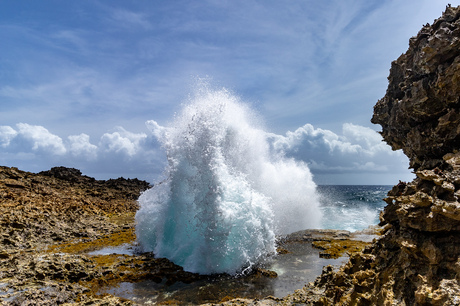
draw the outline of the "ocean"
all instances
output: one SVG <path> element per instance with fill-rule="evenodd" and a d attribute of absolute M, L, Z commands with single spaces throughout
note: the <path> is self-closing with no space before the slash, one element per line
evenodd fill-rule
<path fill-rule="evenodd" d="M 146 124 L 165 150 L 168 163 L 162 179 L 139 197 L 139 209 L 136 214 L 136 236 L 139 250 L 143 252 L 153 252 L 156 257 L 166 258 L 188 271 L 210 276 L 208 280 L 200 284 L 177 284 L 170 286 L 162 283 L 126 284 L 119 288 L 131 293 L 124 297 L 144 299 L 155 302 L 171 299 L 181 300 L 189 304 L 196 304 L 210 299 L 197 296 L 197 292 L 216 295 L 212 300 L 216 302 L 226 296 L 235 296 L 255 298 L 271 295 L 281 297 L 315 279 L 321 272 L 323 266 L 329 264 L 341 264 L 344 258 L 334 261 L 318 257 L 320 252 L 309 243 L 295 242 L 286 254 L 276 254 L 278 239 L 293 232 L 309 229 L 336 229 L 352 231 L 358 231 L 379 223 L 379 214 L 385 206 L 383 199 L 392 186 L 317 186 L 307 163 L 287 156 L 277 137 L 265 131 L 254 111 L 227 90 L 211 90 L 205 86 L 187 103 L 168 125 L 162 126 L 152 119 Z M 260 265 L 279 274 L 275 279 L 255 278 L 246 272 Z M 121 293 L 106 291 L 117 295 Z"/>
<path fill-rule="evenodd" d="M 371 225 L 375 225 L 379 223 L 379 214 L 384 208 L 386 204 L 383 200 L 388 192 L 393 187 L 390 185 L 321 185 L 316 188 L 320 196 L 320 209 L 323 214 L 320 227 L 323 229 L 336 229 L 352 231 L 357 231 L 365 229 Z"/>
<path fill-rule="evenodd" d="M 277 237 L 307 229 L 340 229 L 352 231 L 361 230 L 378 223 L 378 217 L 385 204 L 382 200 L 391 186 L 317 186 L 306 162 L 288 157 L 277 137 L 265 131 L 258 123 L 258 115 L 245 103 L 225 89 L 213 91 L 204 86 L 181 110 L 168 125 L 162 126 L 152 119 L 146 124 L 165 150 L 168 163 L 161 181 L 138 198 L 140 207 L 136 215 L 136 234 L 140 248 L 145 252 L 153 252 L 159 257 L 164 257 L 183 267 L 185 271 L 208 275 L 224 273 L 238 275 L 250 269 L 271 254 L 275 253 Z"/>
<path fill-rule="evenodd" d="M 140 304 L 145 304 L 165 302 L 172 300 L 185 305 L 209 302 L 219 302 L 222 298 L 230 296 L 252 298 L 262 298 L 270 295 L 278 297 L 283 297 L 297 289 L 302 288 L 306 283 L 314 281 L 321 273 L 323 266 L 329 265 L 338 266 L 347 261 L 346 257 L 335 259 L 319 258 L 319 250 L 313 248 L 310 243 L 292 243 L 288 254 L 281 254 L 270 258 L 262 267 L 276 272 L 279 276 L 275 278 L 264 278 L 241 275 L 237 277 L 211 277 L 207 280 L 187 284 L 180 282 L 170 285 L 148 281 L 137 283 L 122 283 L 115 287 L 104 288 L 100 293 L 108 293 L 131 299 Z M 320 225 L 321 229 L 338 229 L 352 231 L 358 231 L 379 223 L 379 214 L 387 204 L 382 200 L 393 186 L 387 185 L 319 185 L 317 189 L 320 204 L 318 208 L 322 213 Z M 116 253 L 125 254 L 127 250 L 116 250 L 112 249 L 98 251 L 95 255 Z"/>

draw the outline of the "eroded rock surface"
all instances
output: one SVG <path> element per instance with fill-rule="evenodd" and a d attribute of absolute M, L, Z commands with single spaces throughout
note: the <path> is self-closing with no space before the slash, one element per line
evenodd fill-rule
<path fill-rule="evenodd" d="M 107 221 L 109 214 L 135 212 L 137 208 L 136 200 L 140 192 L 148 188 L 148 183 L 137 180 L 127 180 L 123 179 L 104 181 L 99 181 L 82 175 L 79 170 L 61 167 L 54 168 L 49 171 L 36 174 L 19 170 L 15 168 L 0 167 L 0 241 L 5 251 L 40 247 L 40 244 L 46 244 L 67 241 L 74 239 L 94 238 L 96 235 L 109 234 L 118 228 L 116 224 Z"/>
<path fill-rule="evenodd" d="M 4 305 L 54 305 L 81 300 L 90 305 L 106 304 L 115 305 L 129 305 L 133 303 L 114 297 L 103 297 L 97 298 L 90 294 L 91 282 L 98 281 L 108 281 L 121 275 L 117 271 L 121 270 L 125 279 L 136 279 L 138 269 L 128 269 L 134 264 L 127 258 L 121 257 L 116 260 L 120 268 L 109 265 L 96 257 L 91 258 L 81 253 L 77 246 L 87 246 L 102 239 L 105 243 L 109 240 L 133 237 L 133 216 L 138 207 L 135 201 L 141 192 L 150 186 L 147 182 L 136 180 L 119 179 L 106 181 L 100 181 L 84 176 L 76 169 L 58 167 L 38 174 L 22 171 L 16 168 L 0 167 L 0 302 Z M 139 258 L 135 264 L 142 268 L 148 262 L 156 262 L 152 259 Z"/>
<path fill-rule="evenodd" d="M 283 298 L 268 297 L 260 300 L 238 299 L 222 303 L 228 305 L 286 305 L 297 304 L 320 305 L 460 305 L 460 57 L 460 7 L 455 8 L 448 6 L 442 17 L 423 27 L 416 37 L 410 39 L 408 51 L 392 63 L 387 93 L 375 106 L 372 122 L 381 125 L 383 138 L 395 149 L 404 149 L 417 176 L 413 182 L 396 184 L 385 200 L 388 204 L 381 216 L 383 236 L 359 253 L 352 254 L 348 263 L 337 271 L 328 265 L 316 281 Z M 188 274 L 167 261 L 146 256 L 134 258 L 127 256 L 89 258 L 81 254 L 35 253 L 49 245 L 74 240 L 90 241 L 106 235 L 129 229 L 130 225 L 108 221 L 111 212 L 133 212 L 136 208 L 134 200 L 145 186 L 136 182 L 122 179 L 102 182 L 83 176 L 76 169 L 56 168 L 38 175 L 23 172 L 13 168 L 0 167 L 0 300 L 11 305 L 32 304 L 58 304 L 80 300 L 80 305 L 131 305 L 132 302 L 111 296 L 98 297 L 88 294 L 90 285 L 122 277 L 132 280 L 143 276 L 138 271 L 156 272 L 148 276 L 152 278 L 176 275 L 171 281 L 194 279 L 196 275 Z M 131 189 L 130 184 L 139 185 L 139 189 Z"/>
<path fill-rule="evenodd" d="M 448 7 L 442 17 L 436 20 L 432 25 L 428 24 L 421 29 L 417 36 L 410 39 L 408 51 L 392 63 L 389 78 L 389 84 L 386 95 L 374 106 L 374 115 L 371 121 L 382 126 L 382 135 L 387 143 L 394 149 L 402 149 L 409 158 L 411 165 L 415 170 L 424 169 L 432 169 L 437 166 L 444 164 L 442 158 L 445 154 L 453 152 L 460 147 L 460 55 L 460 22 L 458 14 L 458 8 Z"/>
<path fill-rule="evenodd" d="M 359 253 L 352 254 L 348 262 L 336 272 L 331 266 L 324 267 L 322 274 L 317 280 L 283 299 L 235 300 L 226 305 L 288 305 L 292 304 L 329 305 L 460 305 L 460 81 L 460 6 L 455 8 L 449 5 L 443 15 L 432 24 L 424 26 L 416 36 L 410 39 L 408 51 L 392 63 L 389 78 L 389 84 L 386 94 L 375 106 L 372 122 L 381 125 L 383 138 L 394 150 L 402 149 L 410 160 L 410 165 L 418 177 L 410 183 L 401 182 L 392 189 L 385 200 L 388 204 L 381 216 L 381 224 L 384 228 L 382 237 Z"/>
<path fill-rule="evenodd" d="M 324 292 L 315 304 L 323 305 L 460 305 L 460 99 L 460 7 L 447 7 L 444 14 L 431 25 L 424 26 L 417 36 L 410 39 L 408 51 L 392 63 L 387 93 L 375 106 L 372 122 L 382 125 L 382 137 L 394 149 L 402 149 L 409 158 L 417 177 L 414 181 L 407 183 L 401 182 L 392 189 L 385 200 L 388 204 L 381 216 L 381 224 L 384 228 L 384 235 L 360 254 L 352 255 L 349 262 L 337 272 L 326 267 L 321 277 L 309 288 L 323 288 Z"/>

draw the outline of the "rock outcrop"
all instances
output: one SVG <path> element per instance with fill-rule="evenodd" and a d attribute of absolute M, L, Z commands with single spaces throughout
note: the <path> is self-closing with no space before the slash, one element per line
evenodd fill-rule
<path fill-rule="evenodd" d="M 164 258 L 155 258 L 152 253 L 139 253 L 135 245 L 134 214 L 138 207 L 135 200 L 144 189 L 148 187 L 148 183 L 134 179 L 119 179 L 104 181 L 85 176 L 77 169 L 58 167 L 37 174 L 0 166 L 0 305 L 59 305 L 67 303 L 74 305 L 135 305 L 137 297 L 130 300 L 108 294 L 113 288 L 121 284 L 147 281 L 166 286 L 181 283 L 206 284 L 173 293 L 161 294 L 162 289 L 158 290 L 159 295 L 153 299 L 160 304 L 191 304 L 189 293 L 196 290 L 196 303 L 212 301 L 228 301 L 242 293 L 230 285 L 229 291 L 219 289 L 219 283 L 232 277 L 225 275 L 205 276 L 188 272 Z M 308 230 L 294 233 L 279 241 L 278 248 L 281 256 L 289 256 L 290 250 L 298 248 L 302 244 L 314 244 L 321 249 L 320 256 L 327 258 L 343 256 L 345 252 L 356 253 L 369 243 L 362 242 L 363 236 L 376 234 L 373 229 L 359 234 L 334 230 Z M 300 290 L 284 299 L 271 297 L 260 300 L 264 305 L 291 304 L 304 299 L 310 303 L 318 300 L 325 289 L 319 288 L 312 290 Z M 244 277 L 243 283 L 253 285 L 278 276 L 275 272 L 259 267 Z M 241 303 L 253 303 L 247 299 L 241 299 Z"/>
<path fill-rule="evenodd" d="M 374 115 L 371 121 L 382 126 L 382 135 L 384 139 L 394 150 L 402 149 L 409 158 L 411 167 L 416 170 L 423 169 L 430 169 L 445 164 L 442 158 L 445 154 L 453 152 L 460 148 L 460 43 L 460 29 L 457 8 L 448 7 L 442 17 L 438 19 L 431 25 L 427 24 L 420 31 L 417 36 L 410 39 L 408 51 L 392 63 L 389 78 L 389 84 L 386 95 L 374 106 Z"/>
<path fill-rule="evenodd" d="M 62 167 L 58 167 L 38 174 L 22 171 L 15 168 L 0 167 L 0 241 L 5 249 L 19 249 L 36 247 L 40 244 L 63 242 L 78 238 L 90 238 L 97 235 L 111 233 L 118 227 L 112 223 L 107 221 L 107 216 L 114 213 L 134 213 L 137 209 L 137 202 L 135 201 L 141 192 L 149 187 L 148 183 L 144 181 L 123 179 L 100 181 L 86 176 L 82 176 L 80 170 Z"/>
<path fill-rule="evenodd" d="M 386 96 L 375 104 L 373 122 L 381 125 L 383 139 L 395 149 L 402 149 L 410 160 L 410 165 L 418 177 L 410 183 L 401 182 L 391 190 L 385 200 L 388 204 L 381 216 L 381 224 L 384 228 L 384 235 L 362 253 L 351 256 L 350 261 L 336 273 L 327 267 L 315 286 L 325 288 L 324 294 L 316 303 L 327 305 L 335 304 L 344 305 L 460 305 L 460 86 L 460 8 L 448 6 L 442 17 L 423 27 L 416 37 L 411 38 L 408 51 L 392 63 Z"/>
<path fill-rule="evenodd" d="M 127 257 L 117 256 L 115 262 L 122 268 L 112 267 L 102 255 L 102 261 L 96 257 L 90 258 L 82 253 L 101 243 L 123 243 L 134 239 L 133 216 L 138 207 L 136 200 L 140 193 L 149 187 L 148 182 L 120 178 L 115 180 L 99 181 L 83 175 L 76 169 L 59 167 L 37 174 L 0 166 L 0 305 L 54 305 L 80 300 L 90 303 L 84 305 L 133 305 L 115 297 L 94 298 L 90 288 L 98 288 L 89 282 L 109 281 L 113 279 L 135 279 L 143 276 L 138 271 L 143 272 L 144 265 L 153 263 L 161 267 L 165 266 L 152 259 L 139 257 L 136 263 L 140 268 L 136 271 L 130 268 L 132 264 Z M 171 270 L 170 265 L 163 269 Z"/>
<path fill-rule="evenodd" d="M 361 252 L 351 255 L 348 263 L 336 271 L 330 266 L 324 268 L 321 276 L 313 283 L 282 299 L 270 297 L 262 300 L 230 300 L 226 305 L 267 305 L 290 304 L 336 305 L 460 305 L 460 6 L 455 8 L 448 6 L 442 17 L 423 27 L 416 37 L 410 39 L 408 51 L 392 63 L 386 95 L 375 106 L 372 122 L 381 125 L 383 139 L 395 149 L 403 149 L 418 178 L 408 183 L 401 182 L 392 189 L 385 200 L 388 204 L 381 215 L 382 236 Z M 62 303 L 80 299 L 84 305 L 131 305 L 131 302 L 108 296 L 97 299 L 88 294 L 88 284 L 122 277 L 139 278 L 138 271 L 158 271 L 148 277 L 165 277 L 162 271 L 173 271 L 178 280 L 195 279 L 195 275 L 185 275 L 183 271 L 166 261 L 162 262 L 147 256 L 137 258 L 119 257 L 111 263 L 112 257 L 90 259 L 80 254 L 65 255 L 61 253 L 67 246 L 56 247 L 60 252 L 43 253 L 37 258 L 33 253 L 41 250 L 43 246 L 79 239 L 90 242 L 106 234 L 112 234 L 125 227 L 106 221 L 111 213 L 135 212 L 136 208 L 135 198 L 149 185 L 140 181 L 123 179 L 100 181 L 84 176 L 77 169 L 55 168 L 37 175 L 0 166 L 0 298 L 14 306 L 30 301 Z M 31 288 L 30 278 L 38 289 Z"/>

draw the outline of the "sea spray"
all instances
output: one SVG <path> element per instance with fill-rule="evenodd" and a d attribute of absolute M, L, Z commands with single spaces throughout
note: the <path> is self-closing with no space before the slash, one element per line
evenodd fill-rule
<path fill-rule="evenodd" d="M 302 229 L 317 227 L 319 220 L 318 200 L 310 171 L 305 164 L 288 159 L 270 149 L 267 133 L 258 127 L 256 116 L 253 111 L 226 90 L 210 90 L 202 87 L 197 95 L 186 105 L 169 126 L 163 127 L 151 120 L 146 123 L 166 151 L 168 165 L 165 171 L 165 179 L 141 195 L 139 199 L 140 208 L 136 215 L 136 232 L 141 248 L 146 251 L 153 251 L 157 257 L 165 257 L 189 271 L 204 274 L 221 273 L 238 274 L 276 252 L 274 236 Z"/>

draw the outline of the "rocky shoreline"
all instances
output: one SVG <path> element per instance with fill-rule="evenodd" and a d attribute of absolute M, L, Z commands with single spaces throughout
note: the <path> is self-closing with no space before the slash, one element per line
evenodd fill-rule
<path fill-rule="evenodd" d="M 213 302 L 222 305 L 276 305 L 280 304 L 337 305 L 460 305 L 460 36 L 460 6 L 455 8 L 448 6 L 442 17 L 423 27 L 416 37 L 411 38 L 408 51 L 392 63 L 386 95 L 375 106 L 372 122 L 381 125 L 383 138 L 394 149 L 402 149 L 410 159 L 410 165 L 418 177 L 412 182 L 401 182 L 392 189 L 385 200 L 388 204 L 381 216 L 382 235 L 371 243 L 361 240 L 350 233 L 338 231 L 306 231 L 292 234 L 288 239 L 312 244 L 321 249 L 322 256 L 333 258 L 349 251 L 349 261 L 337 270 L 327 265 L 316 280 L 283 298 L 246 299 L 229 297 Z M 126 179 L 99 181 L 82 175 L 79 170 L 59 167 L 37 174 L 21 171 L 16 168 L 0 167 L 0 300 L 3 305 L 136 305 L 133 301 L 107 294 L 99 295 L 99 289 L 106 285 L 149 280 L 160 282 L 192 282 L 200 280 L 203 276 L 187 272 L 165 259 L 154 258 L 151 254 L 125 255 L 121 254 L 87 255 L 92 251 L 108 246 L 115 247 L 135 241 L 134 218 L 139 194 L 150 186 L 146 182 Z M 253 273 L 258 277 L 275 277 L 272 272 L 257 268 Z M 164 304 L 178 304 L 172 299 Z M 281 239 L 279 253 L 284 252 Z"/>
<path fill-rule="evenodd" d="M 76 245 L 106 237 L 119 237 L 133 235 L 132 222 L 137 206 L 135 200 L 140 192 L 150 186 L 146 183 L 136 180 L 120 180 L 100 181 L 81 175 L 79 170 L 60 167 L 38 174 L 21 171 L 16 168 L 0 167 L 0 302 L 7 305 L 29 305 L 57 304 L 84 298 L 88 288 L 78 284 L 82 281 L 89 281 L 106 272 L 102 269 L 95 271 L 96 263 L 90 261 L 77 251 L 68 254 L 61 251 L 58 246 L 70 243 Z"/>
<path fill-rule="evenodd" d="M 113 254 L 94 254 L 90 253 L 102 248 L 129 245 L 135 247 L 134 215 L 138 207 L 136 201 L 141 192 L 150 187 L 147 182 L 120 178 L 115 180 L 101 181 L 82 175 L 79 170 L 62 167 L 58 167 L 36 174 L 9 167 L 0 167 L 0 302 L 4 305 L 56 305 L 68 303 L 75 305 L 135 305 L 135 302 L 107 294 L 99 294 L 100 289 L 126 282 L 135 283 L 148 280 L 158 283 L 173 284 L 177 282 L 190 283 L 203 280 L 205 276 L 186 272 L 166 259 L 156 258 L 151 253 Z M 279 242 L 279 253 L 288 252 L 282 244 L 293 241 L 316 245 L 321 251 L 320 256 L 327 258 L 337 258 L 346 252 L 353 253 L 359 252 L 370 242 L 363 242 L 347 231 L 314 230 L 295 233 Z M 260 268 L 253 271 L 252 277 L 272 278 L 277 276 L 274 272 Z M 163 304 L 176 304 L 182 302 L 171 300 Z M 229 296 L 224 296 L 223 300 L 229 300 Z"/>
<path fill-rule="evenodd" d="M 108 295 L 98 295 L 98 289 L 105 286 L 122 282 L 135 282 L 147 279 L 157 281 L 180 282 L 190 282 L 198 279 L 202 276 L 189 273 L 165 259 L 154 258 L 152 254 L 141 254 L 134 256 L 119 254 L 95 255 L 90 256 L 89 252 L 106 247 L 114 247 L 135 242 L 134 215 L 138 207 L 136 201 L 140 193 L 151 186 L 144 181 L 119 178 L 115 180 L 101 181 L 82 175 L 79 170 L 62 167 L 58 167 L 38 174 L 22 171 L 16 168 L 0 167 L 0 302 L 4 305 L 57 305 L 65 303 L 80 305 L 135 305 L 132 301 Z"/>
<path fill-rule="evenodd" d="M 362 252 L 351 256 L 349 262 L 337 272 L 326 270 L 310 288 L 324 288 L 322 295 L 317 301 L 316 305 L 460 305 L 460 101 L 460 7 L 453 7 L 449 5 L 441 17 L 421 29 L 417 36 L 410 39 L 408 51 L 392 63 L 386 95 L 375 104 L 372 122 L 381 125 L 383 138 L 394 150 L 402 149 L 409 158 L 417 178 L 409 183 L 401 182 L 392 189 L 385 200 L 388 204 L 380 218 L 384 229 L 382 237 Z"/>
<path fill-rule="evenodd" d="M 401 182 L 392 189 L 385 200 L 388 204 L 380 217 L 383 235 L 360 253 L 352 254 L 348 262 L 336 272 L 330 267 L 325 267 L 321 276 L 314 282 L 281 300 L 239 301 L 228 305 L 264 305 L 287 304 L 338 305 L 460 305 L 460 107 L 460 8 L 448 5 L 442 16 L 430 24 L 425 25 L 409 42 L 409 49 L 391 64 L 387 94 L 375 104 L 372 122 L 381 125 L 383 139 L 395 150 L 402 149 L 409 158 L 411 166 L 418 178 L 411 182 Z"/>

